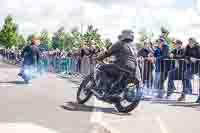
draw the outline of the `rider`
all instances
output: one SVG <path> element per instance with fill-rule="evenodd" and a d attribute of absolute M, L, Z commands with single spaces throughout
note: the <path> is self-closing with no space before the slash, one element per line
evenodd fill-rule
<path fill-rule="evenodd" d="M 126 78 L 132 75 L 136 76 L 136 65 L 137 65 L 136 61 L 137 55 L 137 51 L 133 44 L 134 38 L 134 33 L 130 30 L 123 30 L 121 35 L 119 37 L 119 41 L 114 44 L 106 51 L 97 57 L 97 60 L 101 61 L 108 57 L 113 56 L 115 57 L 115 61 L 111 64 L 106 64 L 102 65 L 99 69 L 101 71 L 97 73 L 96 78 L 100 78 L 96 80 L 98 81 L 97 86 L 98 89 L 103 89 L 103 90 L 111 88 L 111 86 L 109 82 L 107 82 L 111 80 L 109 79 L 114 79 L 114 81 L 116 81 L 118 77 L 119 78 L 121 74 L 125 74 L 123 73 L 125 72 L 119 71 L 123 69 L 123 71 L 128 71 L 127 75 L 121 76 L 125 78 Z"/>

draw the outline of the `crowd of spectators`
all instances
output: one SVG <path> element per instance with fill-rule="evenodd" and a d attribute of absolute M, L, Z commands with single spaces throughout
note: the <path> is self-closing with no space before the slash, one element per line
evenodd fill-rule
<path fill-rule="evenodd" d="M 191 79 L 192 81 L 194 75 L 196 75 L 200 76 L 200 47 L 197 41 L 193 38 L 189 38 L 188 43 L 188 44 L 184 46 L 181 40 L 176 40 L 175 44 L 175 48 L 171 51 L 169 46 L 163 38 L 159 39 L 153 43 L 149 42 L 150 43 L 145 43 L 144 48 L 143 48 L 138 52 L 138 56 L 143 58 L 144 60 L 140 64 L 140 68 L 142 72 L 143 81 L 147 88 L 152 88 L 158 90 L 158 94 L 157 97 L 162 98 L 164 94 L 164 90 L 166 89 L 167 90 L 167 94 L 166 98 L 169 98 L 176 88 L 175 87 L 174 80 L 181 80 L 183 85 L 182 93 L 180 97 L 179 96 L 178 101 L 184 101 L 186 97 L 185 98 L 186 94 L 191 94 L 192 92 L 192 86 Z M 168 78 L 167 87 L 168 88 L 164 88 L 164 83 Z M 200 97 L 198 97 L 197 102 L 200 102 Z M 198 86 L 198 90 L 200 91 L 200 86 Z M 200 80 L 198 80 L 199 82 L 200 84 Z"/>
<path fill-rule="evenodd" d="M 162 37 L 154 42 L 145 42 L 142 49 L 138 50 L 138 64 L 141 71 L 142 75 L 143 82 L 146 88 L 153 89 L 158 91 L 157 97 L 162 98 L 164 95 L 164 90 L 167 90 L 167 94 L 166 98 L 169 98 L 176 88 L 173 80 L 181 80 L 183 85 L 182 93 L 180 98 L 177 100 L 184 101 L 186 94 L 192 94 L 192 85 L 191 80 L 195 74 L 200 76 L 200 47 L 197 41 L 193 38 L 189 38 L 187 45 L 183 45 L 182 40 L 176 40 L 175 47 L 172 51 L 164 39 Z M 73 49 L 69 51 L 62 51 L 57 49 L 52 51 L 43 51 L 41 55 L 41 67 L 46 71 L 61 72 L 67 74 L 72 74 L 73 72 L 80 73 L 86 75 L 93 71 L 96 62 L 94 59 L 103 49 L 96 48 L 95 44 L 91 43 L 90 45 L 82 47 L 78 49 Z M 20 54 L 20 50 L 4 49 L 0 50 L 0 54 L 2 55 L 4 60 L 8 60 L 12 62 L 17 64 L 21 61 Z M 168 78 L 167 88 L 163 85 Z M 200 96 L 197 100 L 197 102 L 200 102 Z M 199 86 L 199 92 L 200 90 L 200 84 Z"/>
<path fill-rule="evenodd" d="M 102 49 L 96 48 L 97 47 L 93 44 L 92 44 L 88 46 L 85 45 L 78 49 L 76 48 L 73 49 L 68 51 L 60 50 L 58 49 L 46 51 L 41 50 L 40 60 L 40 64 L 39 67 L 45 71 L 57 72 L 62 73 L 70 74 L 74 72 L 80 73 L 84 75 L 86 75 L 92 71 L 96 63 L 96 62 L 94 59 L 101 50 L 102 52 Z M 20 64 L 22 60 L 21 57 L 21 50 L 11 49 L 1 49 L 0 51 L 0 55 L 2 55 L 4 61 L 8 61 L 9 63 L 21 65 Z"/>

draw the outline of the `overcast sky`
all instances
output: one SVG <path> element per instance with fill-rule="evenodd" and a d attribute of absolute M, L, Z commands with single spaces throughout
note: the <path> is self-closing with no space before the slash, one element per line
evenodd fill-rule
<path fill-rule="evenodd" d="M 165 26 L 171 31 L 173 36 L 183 39 L 187 39 L 188 36 L 200 37 L 200 0 L 0 0 L 0 25 L 2 25 L 4 19 L 8 14 L 12 14 L 19 25 L 19 31 L 26 35 L 34 32 L 38 32 L 45 28 L 52 32 L 56 31 L 59 26 L 64 26 L 68 30 L 75 26 L 80 26 L 82 23 L 86 29 L 87 24 L 92 24 L 99 28 L 102 35 L 106 37 L 110 37 L 114 41 L 121 30 L 127 28 L 133 28 L 136 32 L 143 28 L 147 28 L 148 30 L 153 32 L 158 33 L 161 25 Z"/>

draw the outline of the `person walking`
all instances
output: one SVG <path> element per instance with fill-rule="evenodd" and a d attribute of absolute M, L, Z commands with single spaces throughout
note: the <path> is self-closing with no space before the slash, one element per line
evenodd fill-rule
<path fill-rule="evenodd" d="M 21 54 L 21 55 L 23 59 L 22 67 L 21 71 L 18 75 L 22 77 L 25 81 L 27 83 L 29 83 L 29 81 L 32 77 L 33 76 L 32 74 L 37 71 L 38 65 L 39 65 L 40 55 L 40 51 L 38 46 L 40 45 L 40 41 L 39 37 L 35 36 L 34 35 L 31 41 L 31 44 L 26 46 L 23 50 Z M 31 75 L 27 75 L 27 71 L 29 74 Z"/>

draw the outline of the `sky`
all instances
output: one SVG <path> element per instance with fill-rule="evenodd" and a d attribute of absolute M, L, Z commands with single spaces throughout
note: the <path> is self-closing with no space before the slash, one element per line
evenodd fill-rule
<path fill-rule="evenodd" d="M 143 29 L 154 32 L 155 34 L 159 34 L 159 30 L 161 26 L 164 26 L 171 31 L 170 35 L 177 38 L 186 41 L 188 37 L 200 37 L 200 0 L 0 0 L 0 28 L 3 24 L 3 19 L 9 14 L 13 15 L 17 24 L 19 25 L 19 32 L 27 36 L 29 34 L 42 31 L 42 29 L 46 29 L 52 33 L 56 31 L 60 26 L 64 26 L 67 32 L 74 27 L 81 27 L 81 23 L 83 25 L 83 29 L 86 29 L 87 25 L 91 24 L 98 28 L 100 33 L 105 37 L 115 41 L 120 33 L 122 29 L 133 29 L 136 33 Z"/>

